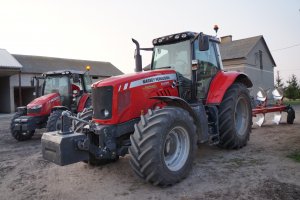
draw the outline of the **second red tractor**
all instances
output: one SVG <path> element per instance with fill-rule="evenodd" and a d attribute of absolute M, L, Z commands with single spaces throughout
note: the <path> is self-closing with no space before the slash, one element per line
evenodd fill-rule
<path fill-rule="evenodd" d="M 47 131 L 52 131 L 61 129 L 61 115 L 64 110 L 68 110 L 75 114 L 82 111 L 86 108 L 91 106 L 91 99 L 90 95 L 91 91 L 91 84 L 92 84 L 90 76 L 83 71 L 67 70 L 63 71 L 56 71 L 44 73 L 42 77 L 36 77 L 31 80 L 36 82 L 36 95 L 37 97 L 26 106 L 22 107 L 18 107 L 16 112 L 11 121 L 11 133 L 14 138 L 19 141 L 29 140 L 33 135 L 36 129 L 47 128 Z M 40 82 L 43 82 L 40 91 Z"/>

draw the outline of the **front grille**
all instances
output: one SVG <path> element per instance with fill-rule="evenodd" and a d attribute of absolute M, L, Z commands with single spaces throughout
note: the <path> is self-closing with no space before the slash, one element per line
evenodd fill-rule
<path fill-rule="evenodd" d="M 98 119 L 110 119 L 112 116 L 112 103 L 113 91 L 113 87 L 111 86 L 104 86 L 106 87 L 93 88 L 92 91 L 92 96 L 93 114 L 93 118 Z M 107 110 L 109 114 L 106 117 L 105 114 L 105 110 Z"/>
<path fill-rule="evenodd" d="M 29 113 L 35 113 L 36 114 L 41 112 L 42 107 L 35 109 L 28 108 L 27 111 L 27 113 L 31 114 Z"/>

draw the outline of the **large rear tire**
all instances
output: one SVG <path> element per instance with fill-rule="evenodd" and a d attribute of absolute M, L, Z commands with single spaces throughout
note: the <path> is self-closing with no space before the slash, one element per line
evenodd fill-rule
<path fill-rule="evenodd" d="M 196 133 L 196 128 L 192 118 L 186 110 L 176 107 L 165 107 L 165 108 L 149 111 L 145 116 L 141 116 L 141 119 L 139 123 L 135 125 L 135 133 L 130 137 L 131 143 L 129 150 L 131 166 L 136 174 L 147 181 L 155 185 L 164 186 L 170 186 L 180 181 L 187 176 L 192 166 L 192 163 L 195 155 L 197 138 Z"/>
<path fill-rule="evenodd" d="M 14 138 L 19 141 L 23 141 L 31 139 L 34 134 L 35 131 L 29 131 L 23 132 L 15 130 L 14 129 L 15 125 L 14 120 L 22 116 L 26 115 L 26 112 L 19 112 L 15 113 L 11 121 L 10 127 L 11 133 Z"/>
<path fill-rule="evenodd" d="M 234 83 L 226 92 L 222 101 L 219 108 L 219 119 L 220 137 L 220 141 L 219 146 L 223 148 L 232 149 L 237 149 L 241 148 L 246 145 L 249 139 L 250 134 L 251 130 L 252 121 L 251 98 L 250 100 L 249 90 L 243 84 L 239 83 Z"/>
<path fill-rule="evenodd" d="M 78 112 L 77 117 L 83 120 L 88 121 L 92 120 L 93 110 L 92 108 L 86 108 L 83 110 L 84 111 L 79 113 Z M 74 120 L 73 119 L 74 125 L 74 131 L 77 132 L 82 133 L 83 129 L 86 124 L 82 122 Z"/>
<path fill-rule="evenodd" d="M 88 163 L 88 164 L 97 166 L 99 165 L 103 165 L 117 161 L 119 158 L 119 156 L 115 156 L 117 157 L 113 159 L 97 159 L 94 155 L 90 153 L 89 156 L 89 160 L 84 161 L 82 162 Z M 77 117 L 83 120 L 88 121 L 92 120 L 93 110 L 92 108 L 87 108 L 83 110 L 83 112 L 77 114 Z M 83 131 L 83 129 L 86 124 L 82 122 L 74 120 L 74 130 L 75 132 L 82 133 Z M 93 141 L 90 142 L 98 142 L 98 136 L 94 135 L 93 134 L 92 139 Z M 92 134 L 91 132 L 90 134 Z"/>

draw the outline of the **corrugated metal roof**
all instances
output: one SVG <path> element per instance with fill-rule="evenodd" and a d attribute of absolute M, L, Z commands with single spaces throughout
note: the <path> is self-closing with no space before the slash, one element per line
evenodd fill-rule
<path fill-rule="evenodd" d="M 22 66 L 8 51 L 4 49 L 0 49 L 0 68 L 10 68 L 17 69 L 22 68 Z"/>
<path fill-rule="evenodd" d="M 50 71 L 63 70 L 79 70 L 84 71 L 87 65 L 91 66 L 90 74 L 94 76 L 107 76 L 105 77 L 119 75 L 124 74 L 116 67 L 108 62 L 93 61 L 83 60 L 70 59 L 50 57 L 39 56 L 23 55 L 11 54 L 23 65 L 22 72 L 27 73 L 42 73 Z"/>

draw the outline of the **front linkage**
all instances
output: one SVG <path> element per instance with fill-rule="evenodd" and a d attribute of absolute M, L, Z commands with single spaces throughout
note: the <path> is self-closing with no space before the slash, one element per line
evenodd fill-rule
<path fill-rule="evenodd" d="M 81 161 L 87 161 L 91 160 L 91 157 L 97 160 L 113 160 L 118 158 L 118 155 L 126 155 L 128 148 L 121 148 L 117 150 L 116 141 L 115 143 L 114 135 L 117 131 L 117 127 L 104 125 L 100 126 L 94 123 L 86 121 L 72 115 L 70 111 L 64 111 L 62 114 L 62 128 L 60 131 L 48 132 L 44 133 L 42 137 L 42 148 L 43 158 L 50 161 L 62 166 L 74 163 Z M 71 127 L 72 127 L 72 120 L 78 121 L 85 125 L 82 130 L 82 133 L 74 132 Z M 94 140 L 93 136 L 99 136 L 97 142 L 90 142 Z M 75 127 L 76 130 L 76 124 Z"/>

